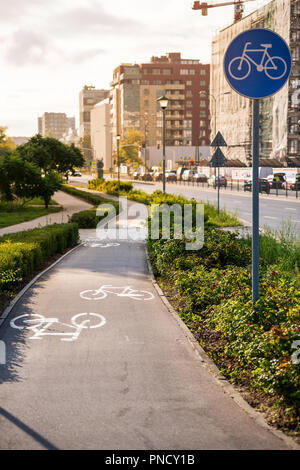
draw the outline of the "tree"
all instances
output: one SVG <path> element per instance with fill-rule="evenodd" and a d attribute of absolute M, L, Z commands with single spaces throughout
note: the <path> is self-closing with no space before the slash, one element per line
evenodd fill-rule
<path fill-rule="evenodd" d="M 6 132 L 7 128 L 2 126 L 0 126 L 0 155 L 8 154 L 9 153 L 15 150 L 16 147 L 14 143 L 11 138 L 6 135 Z"/>
<path fill-rule="evenodd" d="M 17 151 L 23 159 L 32 163 L 41 169 L 45 176 L 46 175 L 53 171 L 66 175 L 69 171 L 74 173 L 76 167 L 82 167 L 84 163 L 84 158 L 80 150 L 73 144 L 69 146 L 51 137 L 43 137 L 38 134 L 33 137 L 25 144 L 18 146 Z"/>
<path fill-rule="evenodd" d="M 139 156 L 139 151 L 141 147 L 142 142 L 144 139 L 144 134 L 140 131 L 133 129 L 129 129 L 124 139 L 120 143 L 120 161 L 121 163 L 125 162 L 129 164 L 132 161 L 141 164 L 142 160 Z"/>

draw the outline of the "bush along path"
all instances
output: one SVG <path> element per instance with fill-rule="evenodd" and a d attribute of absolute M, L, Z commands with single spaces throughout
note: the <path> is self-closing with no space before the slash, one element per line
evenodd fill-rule
<path fill-rule="evenodd" d="M 0 318 L 3 311 L 9 302 L 29 281 L 33 277 L 40 271 L 45 268 L 47 264 L 51 263 L 65 252 L 78 244 L 79 236 L 77 224 L 66 223 L 68 224 L 59 224 L 49 225 L 43 228 L 37 228 L 23 232 L 8 234 L 0 237 Z"/>
<path fill-rule="evenodd" d="M 300 366 L 299 362 L 300 352 L 293 349 L 296 340 L 300 340 L 300 277 L 299 273 L 300 259 L 300 240 L 294 237 L 293 241 L 282 233 L 280 241 L 276 241 L 271 233 L 262 235 L 261 256 L 260 299 L 254 306 L 251 299 L 251 241 L 238 239 L 237 234 L 225 232 L 210 227 L 205 229 L 205 241 L 202 249 L 194 252 L 185 250 L 185 243 L 180 240 L 148 240 L 148 250 L 154 273 L 160 286 L 198 341 L 218 366 L 222 373 L 233 383 L 240 387 L 243 394 L 250 404 L 263 412 L 270 423 L 300 439 Z"/>
<path fill-rule="evenodd" d="M 197 200 L 190 200 L 182 196 L 167 194 L 163 195 L 162 191 L 158 190 L 150 194 L 148 194 L 140 190 L 133 189 L 133 186 L 131 182 L 120 181 L 120 195 L 125 196 L 130 200 L 136 201 L 136 202 L 148 205 L 155 204 L 166 204 L 170 205 L 174 204 L 178 204 L 182 206 L 185 204 L 196 204 Z M 237 218 L 232 214 L 227 213 L 225 210 L 221 210 L 219 216 L 218 215 L 217 209 L 214 205 L 207 203 L 203 203 L 205 208 L 206 224 L 212 226 L 228 227 L 229 226 L 239 226 L 241 225 Z M 118 181 L 107 181 L 103 179 L 95 179 L 89 181 L 88 186 L 89 189 L 116 196 L 118 196 Z"/>
<path fill-rule="evenodd" d="M 70 222 L 77 223 L 80 229 L 92 228 L 96 228 L 99 221 L 105 217 L 110 211 L 109 209 L 102 214 L 104 215 L 97 215 L 97 208 L 102 204 L 106 204 L 109 202 L 115 209 L 116 215 L 120 214 L 119 213 L 119 206 L 118 202 L 111 200 L 108 201 L 107 198 L 102 197 L 99 195 L 80 190 L 72 186 L 68 185 L 63 185 L 62 190 L 66 193 L 82 200 L 94 206 L 93 208 L 87 209 L 76 213 L 71 216 Z"/>

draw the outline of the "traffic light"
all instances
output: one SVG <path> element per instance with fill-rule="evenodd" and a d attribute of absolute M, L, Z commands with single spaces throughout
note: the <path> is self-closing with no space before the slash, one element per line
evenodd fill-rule
<path fill-rule="evenodd" d="M 142 148 L 146 148 L 146 142 L 144 141 L 142 141 Z"/>
<path fill-rule="evenodd" d="M 114 165 L 116 165 L 116 159 L 115 157 L 113 161 Z"/>

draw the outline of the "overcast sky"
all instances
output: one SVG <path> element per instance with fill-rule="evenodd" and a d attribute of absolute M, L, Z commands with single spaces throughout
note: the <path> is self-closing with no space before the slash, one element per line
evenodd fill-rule
<path fill-rule="evenodd" d="M 191 10 L 191 0 L 97 0 L 8 0 L 1 2 L 0 29 L 0 125 L 8 126 L 8 134 L 12 136 L 30 136 L 37 132 L 37 116 L 45 112 L 65 112 L 70 116 L 75 115 L 78 127 L 78 93 L 84 84 L 94 85 L 98 88 L 109 88 L 113 69 L 121 63 L 137 63 L 148 62 L 152 55 L 162 55 L 168 52 L 181 52 L 183 57 L 189 59 L 199 59 L 204 63 L 210 63 L 210 45 L 212 36 L 218 29 L 230 23 L 233 17 L 233 6 L 211 9 L 207 17 L 203 17 L 200 12 Z M 260 0 L 247 3 L 245 14 L 264 4 L 266 0 Z M 215 4 L 221 0 L 213 0 Z"/>

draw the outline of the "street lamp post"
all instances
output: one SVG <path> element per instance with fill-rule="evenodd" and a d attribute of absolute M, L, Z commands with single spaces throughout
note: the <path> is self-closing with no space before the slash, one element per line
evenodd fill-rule
<path fill-rule="evenodd" d="M 165 194 L 166 190 L 166 180 L 165 176 L 166 168 L 166 164 L 165 145 L 165 112 L 168 105 L 168 99 L 165 95 L 157 99 L 163 112 L 163 194 Z"/>
<path fill-rule="evenodd" d="M 120 136 L 119 133 L 116 137 L 117 143 L 117 157 L 118 175 L 118 192 L 120 192 L 120 147 Z"/>

